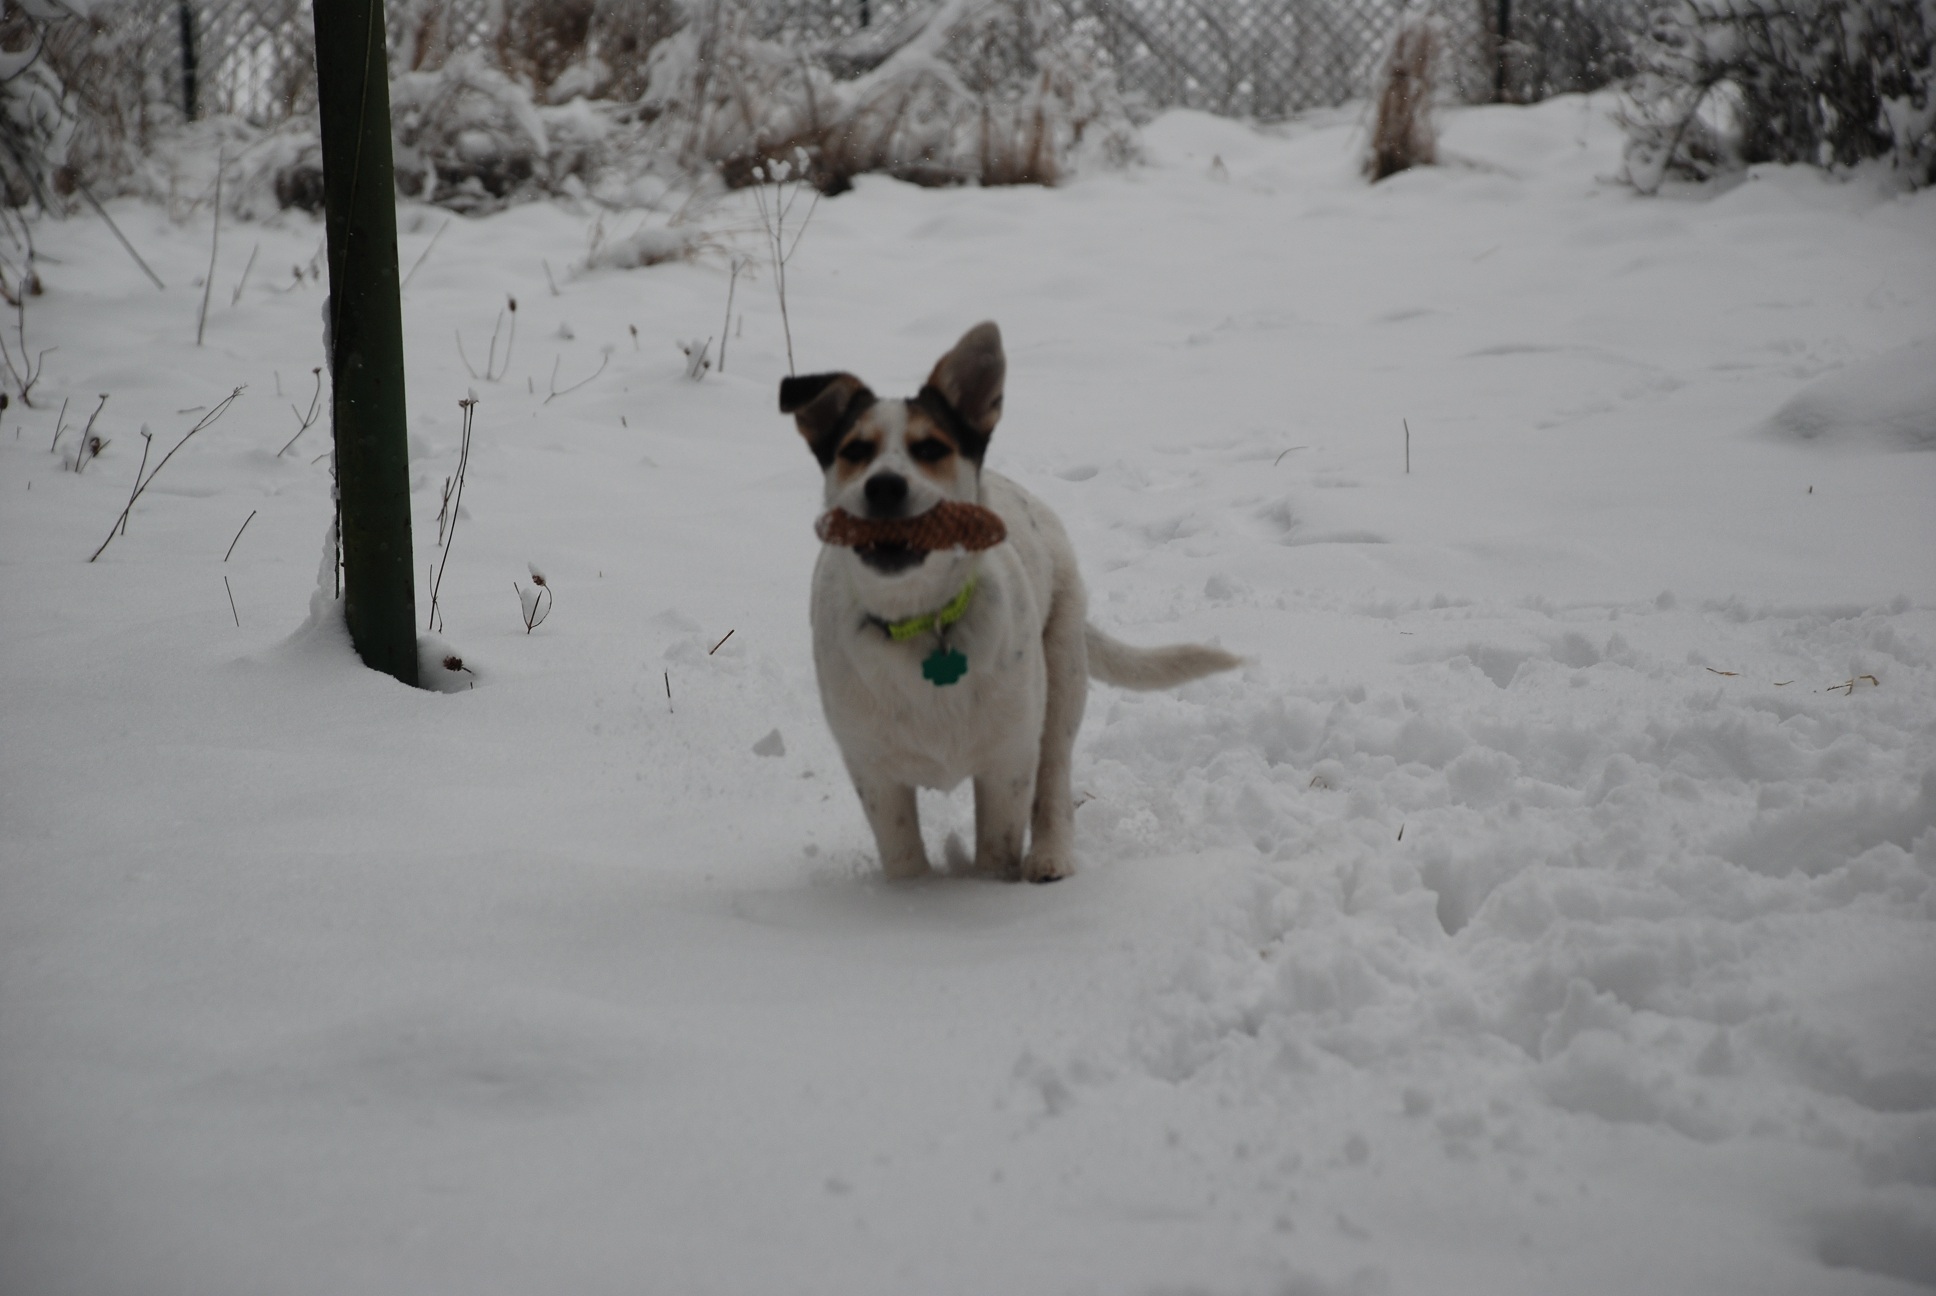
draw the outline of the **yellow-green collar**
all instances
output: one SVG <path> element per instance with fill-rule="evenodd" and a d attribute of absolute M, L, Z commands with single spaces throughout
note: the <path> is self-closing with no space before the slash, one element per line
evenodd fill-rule
<path fill-rule="evenodd" d="M 939 610 L 892 622 L 870 616 L 869 621 L 878 626 L 895 642 L 904 642 L 930 631 L 942 631 L 960 620 L 965 615 L 978 583 L 978 578 L 972 575 L 956 596 Z"/>

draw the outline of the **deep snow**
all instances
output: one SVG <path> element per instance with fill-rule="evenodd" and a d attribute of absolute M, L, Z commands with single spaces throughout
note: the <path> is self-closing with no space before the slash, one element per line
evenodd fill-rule
<path fill-rule="evenodd" d="M 41 226 L 49 293 L 29 307 L 29 342 L 53 350 L 35 404 L 0 419 L 0 1289 L 9 1295 L 334 1292 L 1889 1293 L 1936 1280 L 1936 456 L 1932 456 L 1936 195 L 1782 168 L 1647 201 L 1612 182 L 1619 142 L 1603 99 L 1451 113 L 1443 166 L 1365 187 L 1348 116 L 1268 132 L 1180 113 L 1148 130 L 1149 165 L 1048 190 L 925 191 L 875 179 L 820 207 L 787 276 L 800 369 L 852 368 L 887 393 L 910 390 L 965 326 L 995 317 L 1010 344 L 1009 410 L 990 454 L 1069 523 L 1104 627 L 1136 642 L 1215 637 L 1254 665 L 1166 696 L 1095 691 L 1077 763 L 1079 875 L 1050 889 L 955 878 L 886 886 L 817 709 L 804 619 L 818 476 L 773 398 L 786 355 L 770 282 L 740 277 L 725 371 L 690 383 L 675 342 L 721 333 L 729 249 L 758 250 L 747 199 L 704 211 L 712 251 L 694 263 L 583 272 L 592 213 L 538 205 L 475 221 L 405 209 L 406 306 L 419 568 L 429 567 L 467 389 L 483 401 L 431 655 L 461 654 L 451 693 L 411 692 L 359 668 L 330 617 L 305 624 L 329 511 L 324 427 L 280 457 L 321 362 L 313 222 L 226 227 L 205 347 L 193 346 L 209 213 L 114 209 L 170 288 L 150 287 L 96 220 Z M 162 451 L 235 384 L 245 397 L 171 462 L 98 564 L 84 562 L 126 500 L 146 423 Z M 62 398 L 76 427 L 104 391 L 107 452 L 77 476 L 48 447 Z M 475 381 L 491 330 L 508 294 L 520 304 L 507 376 Z M 542 569 L 556 609 L 527 636 L 515 590 Z M 966 797 L 933 797 L 936 834 L 968 825 Z"/>

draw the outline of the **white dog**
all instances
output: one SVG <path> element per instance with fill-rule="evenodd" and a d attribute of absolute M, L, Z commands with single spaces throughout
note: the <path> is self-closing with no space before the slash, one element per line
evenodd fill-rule
<path fill-rule="evenodd" d="M 782 380 L 779 409 L 792 415 L 825 472 L 825 503 L 860 519 L 914 518 L 946 500 L 980 505 L 1002 518 L 1007 539 L 983 551 L 921 549 L 898 543 L 824 548 L 814 572 L 811 606 L 815 666 L 825 712 L 875 836 L 885 874 L 900 879 L 929 870 L 917 815 L 916 787 L 946 790 L 972 778 L 975 798 L 975 869 L 1042 883 L 1065 877 L 1072 869 L 1073 816 L 1070 757 L 1085 706 L 1088 676 L 1131 689 L 1165 688 L 1241 664 L 1220 649 L 1190 644 L 1139 650 L 1086 625 L 1086 596 L 1070 541 L 1053 512 L 1021 486 L 981 467 L 988 441 L 1002 412 L 1005 359 L 997 326 L 982 322 L 937 363 L 921 393 L 911 400 L 881 400 L 851 373 L 818 374 Z"/>

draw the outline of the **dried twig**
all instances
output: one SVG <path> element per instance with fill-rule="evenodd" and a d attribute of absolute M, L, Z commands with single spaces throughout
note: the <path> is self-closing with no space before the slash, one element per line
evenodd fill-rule
<path fill-rule="evenodd" d="M 7 345 L 4 333 L 0 333 L 0 357 L 19 391 L 23 404 L 32 409 L 31 391 L 44 370 L 45 357 L 56 347 L 45 348 L 33 359 L 25 335 L 26 307 L 28 298 L 41 292 L 40 282 L 36 273 L 29 268 L 21 279 L 14 304 L 16 311 L 16 330 L 20 351 L 19 365 L 15 364 L 11 347 Z"/>
<path fill-rule="evenodd" d="M 431 607 L 427 630 L 438 630 L 441 624 L 439 601 L 442 576 L 447 563 L 459 510 L 470 450 L 475 406 L 479 401 L 472 393 L 459 402 L 463 420 L 461 433 L 459 462 L 455 480 L 455 488 L 448 532 L 440 535 L 443 545 L 443 555 L 438 564 L 431 590 Z"/>
<path fill-rule="evenodd" d="M 84 469 L 86 463 L 90 458 L 97 457 L 109 442 L 93 434 L 92 430 L 110 395 L 104 392 L 100 397 L 96 409 L 91 415 L 83 430 L 80 445 L 76 451 L 73 471 L 78 474 Z"/>
<path fill-rule="evenodd" d="M 206 320 L 219 248 L 219 234 L 223 177 L 225 169 L 225 153 L 218 151 L 218 168 L 215 182 L 214 209 L 211 244 L 211 254 L 198 321 L 196 345 L 200 347 L 203 341 Z"/>
<path fill-rule="evenodd" d="M 136 250 L 85 184 L 76 180 L 77 188 L 84 198 L 109 227 L 124 248 L 152 282 L 158 290 L 165 290 L 165 285 Z"/>
<path fill-rule="evenodd" d="M 754 199 L 766 237 L 768 257 L 773 268 L 788 357 L 789 375 L 795 372 L 786 290 L 786 267 L 817 210 L 820 195 L 817 189 L 807 212 L 789 242 L 787 238 L 787 220 L 807 179 L 807 156 L 799 149 L 794 163 L 776 162 L 754 169 Z M 773 183 L 774 192 L 769 202 L 766 192 L 767 182 Z"/>
<path fill-rule="evenodd" d="M 726 305 L 726 317 L 721 336 L 718 368 L 721 373 L 725 373 L 726 339 L 730 332 L 734 295 L 738 278 L 745 260 L 736 254 L 732 259 L 729 281 L 729 289 Z"/>
<path fill-rule="evenodd" d="M 319 414 L 321 366 L 312 368 L 312 373 L 315 379 L 315 389 L 312 395 L 312 401 L 307 413 L 300 411 L 292 403 L 291 408 L 299 419 L 299 429 L 278 452 L 277 458 L 282 457 L 315 422 Z"/>
<path fill-rule="evenodd" d="M 528 591 L 514 583 L 514 589 L 519 595 L 522 619 L 528 635 L 547 618 L 552 607 L 554 597 L 544 575 L 533 565 L 528 565 L 534 588 Z"/>
<path fill-rule="evenodd" d="M 428 258 L 432 250 L 452 221 L 447 218 L 444 224 L 440 226 L 401 282 L 399 289 L 399 293 L 406 290 L 415 275 Z"/>
<path fill-rule="evenodd" d="M 226 574 L 224 577 L 225 588 L 227 591 L 235 624 L 239 629 L 239 612 L 236 607 L 232 587 Z"/>
<path fill-rule="evenodd" d="M 223 563 L 227 562 L 232 554 L 243 532 L 256 515 L 258 510 L 252 510 L 237 532 L 224 556 Z"/>
<path fill-rule="evenodd" d="M 719 641 L 715 643 L 709 651 L 708 655 L 713 655 L 735 632 L 736 628 L 732 628 Z"/>
<path fill-rule="evenodd" d="M 548 404 L 553 400 L 561 396 L 567 395 L 585 386 L 600 376 L 609 362 L 610 352 L 605 350 L 601 357 L 601 362 L 597 370 L 585 379 L 563 389 L 556 388 L 555 382 L 561 357 L 555 358 L 551 376 L 551 388 L 543 403 Z"/>
<path fill-rule="evenodd" d="M 138 492 L 152 446 L 153 436 L 144 423 L 138 431 L 144 441 L 143 456 L 137 470 L 136 479 L 136 489 Z M 133 498 L 132 493 L 129 505 L 123 512 L 119 524 L 119 533 L 125 536 L 129 510 L 132 506 Z"/>
<path fill-rule="evenodd" d="M 232 308 L 238 305 L 250 273 L 260 251 L 260 245 L 258 242 L 253 249 L 232 295 L 231 304 Z"/>
<path fill-rule="evenodd" d="M 125 534 L 126 524 L 136 501 L 169 460 L 196 434 L 218 420 L 246 389 L 239 385 L 225 398 L 208 411 L 144 477 L 139 469 L 136 481 L 129 500 L 105 540 L 89 558 L 90 563 L 96 561 L 117 533 Z M 141 431 L 145 439 L 152 439 L 145 426 Z M 147 459 L 147 450 L 144 446 L 143 469 Z"/>
<path fill-rule="evenodd" d="M 461 359 L 474 380 L 497 382 L 507 373 L 515 336 L 518 306 L 515 297 L 509 297 L 506 309 L 500 311 L 491 338 L 486 369 L 483 375 L 479 375 L 471 365 L 463 349 L 461 333 L 456 336 Z M 510 320 L 509 332 L 505 342 L 504 365 L 501 370 L 497 365 L 497 347 L 500 334 L 503 330 L 507 312 Z"/>

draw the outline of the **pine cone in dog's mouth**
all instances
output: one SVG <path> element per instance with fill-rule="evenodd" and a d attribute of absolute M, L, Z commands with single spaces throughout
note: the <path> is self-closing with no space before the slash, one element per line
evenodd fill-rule
<path fill-rule="evenodd" d="M 1006 538 L 1006 526 L 999 515 L 979 505 L 946 501 L 915 517 L 885 519 L 859 518 L 837 508 L 822 515 L 816 523 L 816 533 L 824 543 L 863 550 L 943 551 L 957 548 L 976 552 L 994 547 Z"/>

